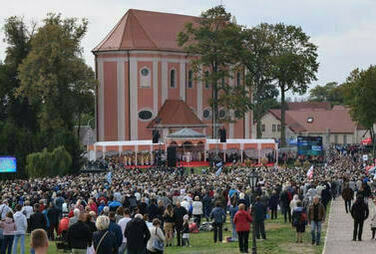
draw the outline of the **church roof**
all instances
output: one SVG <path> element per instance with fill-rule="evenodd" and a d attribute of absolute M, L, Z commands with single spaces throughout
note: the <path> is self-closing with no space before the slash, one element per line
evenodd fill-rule
<path fill-rule="evenodd" d="M 168 135 L 167 137 L 170 138 L 205 138 L 206 136 L 204 134 L 200 133 L 188 128 L 185 128 Z"/>
<path fill-rule="evenodd" d="M 160 109 L 156 117 L 149 123 L 148 128 L 163 127 L 206 127 L 200 119 L 196 115 L 188 105 L 182 100 L 173 100 L 168 99 L 164 103 Z"/>
<path fill-rule="evenodd" d="M 183 30 L 185 23 L 194 22 L 199 18 L 192 16 L 157 12 L 129 9 L 112 30 L 98 46 L 93 49 L 93 52 L 128 50 L 158 50 L 183 52 L 183 50 L 177 45 L 177 34 Z"/>

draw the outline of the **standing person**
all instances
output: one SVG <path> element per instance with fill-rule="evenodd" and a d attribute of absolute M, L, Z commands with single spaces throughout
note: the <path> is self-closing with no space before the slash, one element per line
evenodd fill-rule
<path fill-rule="evenodd" d="M 110 223 L 109 226 L 109 231 L 113 233 L 115 237 L 116 243 L 115 253 L 119 253 L 118 252 L 123 240 L 123 234 L 121 228 L 116 222 L 116 216 L 115 212 L 111 211 L 109 214 Z"/>
<path fill-rule="evenodd" d="M 203 208 L 204 216 L 207 220 L 208 221 L 209 221 L 210 213 L 212 209 L 212 199 L 210 195 L 209 196 L 209 191 L 207 191 L 204 196 L 203 199 Z"/>
<path fill-rule="evenodd" d="M 32 231 L 36 229 L 44 229 L 44 231 L 47 227 L 47 221 L 45 216 L 41 213 L 39 209 L 40 205 L 38 203 L 34 205 L 34 209 L 35 213 L 30 216 L 30 230 Z"/>
<path fill-rule="evenodd" d="M 47 216 L 49 223 L 48 234 L 49 240 L 55 241 L 54 240 L 54 236 L 55 236 L 54 232 L 56 232 L 56 235 L 58 231 L 59 217 L 60 211 L 54 206 L 52 202 L 51 202 L 47 211 Z"/>
<path fill-rule="evenodd" d="M 182 231 L 183 227 L 183 222 L 184 222 L 183 218 L 188 212 L 184 207 L 180 205 L 180 202 L 176 202 L 176 206 L 174 210 L 174 225 L 176 230 L 177 242 L 177 246 L 181 246 L 182 245 L 181 240 Z"/>
<path fill-rule="evenodd" d="M 77 222 L 70 226 L 68 230 L 67 237 L 68 242 L 69 246 L 72 250 L 72 254 L 86 254 L 87 248 L 87 247 L 91 245 L 92 240 L 93 236 L 90 230 L 88 225 L 86 223 L 86 218 L 87 220 L 86 214 L 82 213 L 81 213 L 79 217 Z"/>
<path fill-rule="evenodd" d="M 354 191 L 350 188 L 348 183 L 347 182 L 343 190 L 342 191 L 342 197 L 345 202 L 345 208 L 347 214 L 351 209 L 351 203 L 354 197 Z"/>
<path fill-rule="evenodd" d="M 13 213 L 10 211 L 9 211 L 6 216 L 5 220 L 0 222 L 0 226 L 3 230 L 4 239 L 1 248 L 1 254 L 7 254 L 5 253 L 11 254 L 14 237 L 14 235 L 16 231 L 16 226 L 15 222 L 13 218 Z"/>
<path fill-rule="evenodd" d="M 285 188 L 281 194 L 280 198 L 281 206 L 284 217 L 284 222 L 287 223 L 287 217 L 290 223 L 291 221 L 291 212 L 289 204 L 292 199 L 291 194 L 287 189 L 287 187 L 285 187 Z"/>
<path fill-rule="evenodd" d="M 294 208 L 292 216 L 292 224 L 296 229 L 296 242 L 298 243 L 302 243 L 303 241 L 303 233 L 305 232 L 305 228 L 307 223 L 307 216 L 305 211 L 303 207 L 302 208 L 302 203 L 300 200 L 297 204 L 296 208 Z"/>
<path fill-rule="evenodd" d="M 47 254 L 49 245 L 47 233 L 42 229 L 36 229 L 31 232 L 31 241 L 30 243 L 31 247 L 35 252 L 35 254 Z"/>
<path fill-rule="evenodd" d="M 171 246 L 172 244 L 174 228 L 174 223 L 175 219 L 174 212 L 173 208 L 171 204 L 168 204 L 166 209 L 164 212 L 163 217 L 164 225 L 164 229 L 166 236 L 166 247 Z"/>
<path fill-rule="evenodd" d="M 238 212 L 235 214 L 234 219 L 233 221 L 236 227 L 236 230 L 238 234 L 239 244 L 239 248 L 241 253 L 248 253 L 248 239 L 250 228 L 250 223 L 252 222 L 252 218 L 249 213 L 245 210 L 245 205 L 240 203 Z"/>
<path fill-rule="evenodd" d="M 183 233 L 182 238 L 183 242 L 182 243 L 183 246 L 191 247 L 189 237 L 190 233 L 189 226 L 189 217 L 187 213 L 183 218 L 184 220 L 183 224 L 183 228 L 182 233 Z"/>
<path fill-rule="evenodd" d="M 93 235 L 93 241 L 94 249 L 96 254 L 116 254 L 114 251 L 116 247 L 116 242 L 115 237 L 108 229 L 110 223 L 110 219 L 106 216 L 101 216 L 97 217 L 96 223 L 97 231 Z"/>
<path fill-rule="evenodd" d="M 26 216 L 28 228 L 27 226 L 27 232 L 29 233 L 31 232 L 30 227 L 30 217 L 33 212 L 33 208 L 30 204 L 30 202 L 31 201 L 27 200 L 26 199 L 25 204 L 22 208 L 21 213 L 22 213 Z"/>
<path fill-rule="evenodd" d="M 200 200 L 199 196 L 196 196 L 192 204 L 193 210 L 192 209 L 192 214 L 194 218 L 194 221 L 199 229 L 201 222 L 201 218 L 203 214 L 203 204 Z"/>
<path fill-rule="evenodd" d="M 223 224 L 225 223 L 226 219 L 226 215 L 224 209 L 220 206 L 223 204 L 219 201 L 217 201 L 216 204 L 215 208 L 211 211 L 210 216 L 210 217 L 213 221 L 214 239 L 214 243 L 216 243 L 218 238 L 219 242 L 222 242 L 223 236 Z"/>
<path fill-rule="evenodd" d="M 269 201 L 269 208 L 271 211 L 271 219 L 277 219 L 278 216 L 277 213 L 279 201 L 279 198 L 276 191 L 274 189 L 273 191 Z"/>
<path fill-rule="evenodd" d="M 368 204 L 365 204 L 364 199 L 362 195 L 357 195 L 357 196 L 356 200 L 351 209 L 351 214 L 354 221 L 353 237 L 353 241 L 356 241 L 357 236 L 358 237 L 358 241 L 362 241 L 362 237 L 363 227 L 364 221 L 368 218 L 369 214 Z"/>
<path fill-rule="evenodd" d="M 8 204 L 8 200 L 6 199 L 5 198 L 0 206 L 0 214 L 1 218 L 0 218 L 1 220 L 5 220 L 7 216 L 8 213 L 11 212 L 12 212 L 12 210 L 9 206 Z"/>
<path fill-rule="evenodd" d="M 150 234 L 150 238 L 147 243 L 147 249 L 148 253 L 152 254 L 163 254 L 163 249 L 159 249 L 159 250 L 154 247 L 156 247 L 153 243 L 154 241 L 158 241 L 162 243 L 165 241 L 165 237 L 160 227 L 161 223 L 159 219 L 155 218 L 152 223 L 153 226 L 149 228 Z"/>
<path fill-rule="evenodd" d="M 261 202 L 260 201 L 260 196 L 258 196 L 256 198 L 256 202 L 253 204 L 252 208 L 252 212 L 253 218 L 255 222 L 255 231 L 257 239 L 260 239 L 260 234 L 262 238 L 262 239 L 266 240 L 265 224 L 264 222 L 266 217 L 267 207 Z"/>
<path fill-rule="evenodd" d="M 127 223 L 131 220 L 130 216 L 130 212 L 128 208 L 125 208 L 123 212 L 123 218 L 119 220 L 118 224 L 121 228 L 122 236 L 123 237 L 121 247 L 120 245 L 118 254 L 124 254 L 126 249 L 127 242 L 127 238 L 124 235 L 124 234 L 126 227 Z"/>
<path fill-rule="evenodd" d="M 127 254 L 144 254 L 146 250 L 146 246 L 148 241 L 150 238 L 150 232 L 146 225 L 145 221 L 143 220 L 143 216 L 140 214 L 136 214 L 134 219 L 133 219 L 127 224 L 124 235 L 127 237 Z"/>
<path fill-rule="evenodd" d="M 236 198 L 232 198 L 231 204 L 229 208 L 230 217 L 232 226 L 232 234 L 231 241 L 238 241 L 238 235 L 236 229 L 236 227 L 234 221 L 235 214 L 236 214 L 238 210 L 239 210 L 237 205 L 236 204 Z"/>
<path fill-rule="evenodd" d="M 321 232 L 321 226 L 322 224 L 325 220 L 325 209 L 323 205 L 319 202 L 319 196 L 315 196 L 313 199 L 313 203 L 309 206 L 308 213 L 308 223 L 311 224 L 311 228 L 312 244 L 313 246 L 316 242 L 316 246 L 320 244 Z"/>
<path fill-rule="evenodd" d="M 16 254 L 17 252 L 18 241 L 20 241 L 20 253 L 23 254 L 25 253 L 25 234 L 27 230 L 27 220 L 25 215 L 21 212 L 22 208 L 20 204 L 17 204 L 15 208 L 16 212 L 13 217 L 15 221 L 16 227 L 15 235 L 14 240 L 12 254 Z"/>
<path fill-rule="evenodd" d="M 376 213 L 374 213 L 373 217 L 372 217 L 370 226 L 371 226 L 372 235 L 372 239 L 375 239 L 376 229 Z M 375 202 L 376 204 L 376 201 L 374 201 Z"/>

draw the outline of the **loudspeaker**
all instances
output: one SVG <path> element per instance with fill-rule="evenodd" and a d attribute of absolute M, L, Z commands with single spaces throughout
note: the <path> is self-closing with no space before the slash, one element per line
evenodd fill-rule
<path fill-rule="evenodd" d="M 226 143 L 226 131 L 224 128 L 219 130 L 220 138 L 220 142 L 222 143 Z"/>
<path fill-rule="evenodd" d="M 167 148 L 167 157 L 168 167 L 176 167 L 176 147 L 172 146 L 171 148 L 171 146 Z"/>
<path fill-rule="evenodd" d="M 158 143 L 159 141 L 160 135 L 158 130 L 153 130 L 152 133 L 152 143 Z"/>

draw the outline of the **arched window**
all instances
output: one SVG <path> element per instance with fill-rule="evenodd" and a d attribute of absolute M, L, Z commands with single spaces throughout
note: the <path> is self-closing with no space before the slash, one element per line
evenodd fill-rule
<path fill-rule="evenodd" d="M 140 86 L 143 87 L 150 87 L 151 82 L 151 78 L 150 71 L 147 67 L 143 67 L 140 71 Z"/>
<path fill-rule="evenodd" d="M 175 88 L 176 86 L 176 73 L 175 69 L 172 69 L 170 72 L 170 86 L 171 88 Z"/>
<path fill-rule="evenodd" d="M 192 88 L 193 86 L 193 71 L 191 70 L 189 70 L 188 75 L 188 88 Z"/>
<path fill-rule="evenodd" d="M 236 84 L 238 85 L 236 86 L 240 86 L 241 78 L 241 73 L 239 72 L 237 72 L 237 80 L 236 78 L 237 82 Z"/>
<path fill-rule="evenodd" d="M 207 88 L 208 89 L 210 85 L 209 84 L 209 72 L 207 71 L 205 71 L 205 88 Z"/>

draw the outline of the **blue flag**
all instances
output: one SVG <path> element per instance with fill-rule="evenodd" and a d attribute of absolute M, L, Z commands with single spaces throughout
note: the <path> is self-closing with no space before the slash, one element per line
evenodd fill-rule
<path fill-rule="evenodd" d="M 220 166 L 216 172 L 216 176 L 219 176 L 221 174 L 222 170 L 222 165 L 221 168 Z"/>
<path fill-rule="evenodd" d="M 112 173 L 110 170 L 107 175 L 107 181 L 110 185 L 112 182 Z"/>

